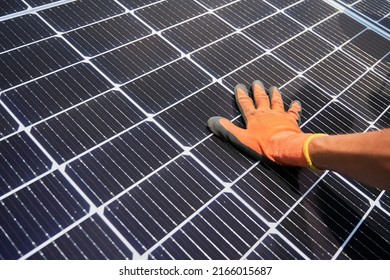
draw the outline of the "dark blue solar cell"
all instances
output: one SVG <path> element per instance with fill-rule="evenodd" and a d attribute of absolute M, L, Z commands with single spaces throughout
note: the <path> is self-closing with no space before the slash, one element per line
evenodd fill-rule
<path fill-rule="evenodd" d="M 215 77 L 219 78 L 231 72 L 246 63 L 254 59 L 264 53 L 264 50 L 256 45 L 251 43 L 246 37 L 240 34 L 234 34 L 226 38 L 196 52 L 191 54 L 191 58 Z"/>
<path fill-rule="evenodd" d="M 377 121 L 376 120 L 375 126 L 381 129 L 388 128 L 390 128 L 390 109 L 388 109 L 382 116 L 381 115 Z"/>
<path fill-rule="evenodd" d="M 143 123 L 124 133 L 87 154 L 69 163 L 66 168 L 67 173 L 96 205 L 100 205 L 129 187 L 139 180 L 179 154 L 181 150 L 172 140 L 153 124 Z"/>
<path fill-rule="evenodd" d="M 375 206 L 368 216 L 365 219 L 358 229 L 354 234 L 351 239 L 346 245 L 337 259 L 374 260 L 381 259 L 386 260 L 390 260 L 390 244 L 387 238 L 390 225 L 388 214 L 382 211 L 382 210 Z"/>
<path fill-rule="evenodd" d="M 19 126 L 18 124 L 13 118 L 7 111 L 4 107 L 0 105 L 0 138 L 1 138 L 17 130 Z"/>
<path fill-rule="evenodd" d="M 243 0 L 234 3 L 216 11 L 215 13 L 220 16 L 236 28 L 243 28 L 277 11 L 276 9 L 266 3 L 262 1 L 247 0 Z"/>
<path fill-rule="evenodd" d="M 360 221 L 370 206 L 368 201 L 356 191 L 335 175 L 330 173 L 321 180 L 315 188 L 285 217 L 277 228 L 282 234 L 292 241 L 295 246 L 311 259 L 331 259 Z"/>
<path fill-rule="evenodd" d="M 229 3 L 236 1 L 234 0 L 200 0 L 197 2 L 199 2 L 207 7 L 207 8 L 211 9 L 215 9 L 227 4 L 231 4 Z"/>
<path fill-rule="evenodd" d="M 52 3 L 60 1 L 58 0 L 26 0 L 27 3 L 32 7 L 37 7 L 43 5 L 49 4 Z"/>
<path fill-rule="evenodd" d="M 191 52 L 197 49 L 221 38 L 233 32 L 235 30 L 213 14 L 207 14 L 179 25 L 162 32 L 162 35 L 175 45 L 181 49 L 185 53 Z"/>
<path fill-rule="evenodd" d="M 105 259 L 112 260 L 131 259 L 133 255 L 131 251 L 99 216 L 96 214 L 81 223 L 56 239 L 44 247 L 36 253 L 29 257 L 29 259 L 37 259 L 60 260 L 65 259 L 76 260 L 85 259 L 94 260 Z"/>
<path fill-rule="evenodd" d="M 144 114 L 129 100 L 121 93 L 117 91 L 111 91 L 93 99 L 44 122 L 39 123 L 32 128 L 31 132 L 34 136 L 46 149 L 58 163 L 68 160 L 132 126 L 145 118 Z"/>
<path fill-rule="evenodd" d="M 0 90 L 3 90 L 49 73 L 53 71 L 75 63 L 82 59 L 80 55 L 75 51 L 62 39 L 56 37 L 17 49 L 0 55 L 0 64 L 7 66 L 5 67 L 0 67 Z"/>
<path fill-rule="evenodd" d="M 51 168 L 52 163 L 29 136 L 24 132 L 22 132 L 5 139 L 0 142 L 0 153 L 1 157 L 0 162 L 0 177 L 2 184 L 0 184 L 0 195 L 4 194 L 20 185 L 25 183 L 48 170 Z"/>
<path fill-rule="evenodd" d="M 55 73 L 7 91 L 2 94 L 1 99 L 19 119 L 23 124 L 27 126 L 84 101 L 109 89 L 113 86 L 99 73 L 89 64 L 81 63 Z"/>
<path fill-rule="evenodd" d="M 301 0 L 267 0 L 267 2 L 275 6 L 280 9 L 283 9 L 287 7 L 300 1 Z"/>
<path fill-rule="evenodd" d="M 144 6 L 149 5 L 156 2 L 158 2 L 161 0 L 118 0 L 118 2 L 119 2 L 125 6 L 129 9 L 135 9 Z"/>
<path fill-rule="evenodd" d="M 247 35 L 252 39 L 262 46 L 267 49 L 271 49 L 282 43 L 301 32 L 304 31 L 304 27 L 282 13 L 279 13 L 275 15 L 257 23 L 249 27 L 244 29 L 242 32 Z"/>
<path fill-rule="evenodd" d="M 321 0 L 305 0 L 287 9 L 285 12 L 289 15 L 303 24 L 308 27 L 313 25 L 330 16 L 338 11 L 338 10 L 329 4 Z"/>
<path fill-rule="evenodd" d="M 47 22 L 57 30 L 63 32 L 69 31 L 69 30 L 81 27 L 88 24 L 122 13 L 126 10 L 114 1 L 86 0 L 79 0 L 49 8 L 38 12 Z"/>
<path fill-rule="evenodd" d="M 94 64 L 108 76 L 113 82 L 122 84 L 131 80 L 143 74 L 151 71 L 171 61 L 180 57 L 179 52 L 157 35 L 154 35 L 99 56 L 91 60 Z"/>
<path fill-rule="evenodd" d="M 191 1 L 181 0 L 166 0 L 168 1 L 163 1 L 156 4 L 145 7 L 136 11 L 135 14 L 145 21 L 149 25 L 156 30 L 160 30 L 194 17 L 201 14 L 206 12 L 207 10 L 195 2 Z"/>
<path fill-rule="evenodd" d="M 23 16 L 14 18 L 0 22 L 0 36 L 2 39 L 0 42 L 0 52 L 15 48 L 20 46 L 26 44 L 51 36 L 56 33 L 47 25 L 36 15 L 28 14 Z"/>
<path fill-rule="evenodd" d="M 256 260 L 260 259 L 265 260 L 297 260 L 295 259 L 301 260 L 305 258 L 296 251 L 283 239 L 279 235 L 271 234 L 266 237 L 254 250 L 254 251 L 247 256 L 247 259 L 252 260 Z"/>
<path fill-rule="evenodd" d="M 75 189 L 71 185 L 59 171 L 56 171 L 29 185 L 16 193 L 4 198 L 0 207 L 0 222 L 2 229 L 0 236 L 2 243 L 0 250 L 0 258 L 5 259 L 14 259 L 20 257 L 70 225 L 88 213 L 89 206 Z"/>
<path fill-rule="evenodd" d="M 309 122 L 301 129 L 306 132 L 316 133 L 339 134 L 362 132 L 366 130 L 369 125 L 369 123 L 365 121 L 355 114 L 350 111 L 345 107 L 338 102 L 332 102 L 331 104 L 321 111 Z"/>
<path fill-rule="evenodd" d="M 188 60 L 185 58 L 174 62 L 147 75 L 125 85 L 121 88 L 128 96 L 134 100 L 148 113 L 156 113 L 177 102 L 207 85 L 212 82 L 212 78 Z"/>
<path fill-rule="evenodd" d="M 359 1 L 355 4 L 352 7 L 370 19 L 377 21 L 381 19 L 385 16 L 389 14 L 390 10 L 390 3 L 386 0 L 361 0 L 363 1 Z"/>
<path fill-rule="evenodd" d="M 184 145 L 188 146 L 192 146 L 207 136 L 211 133 L 207 126 L 207 120 L 212 116 L 222 116 L 231 120 L 239 114 L 235 104 L 235 102 L 233 94 L 221 85 L 216 83 L 199 92 L 156 116 L 156 120 L 160 123 Z"/>
<path fill-rule="evenodd" d="M 63 36 L 86 56 L 93 56 L 130 42 L 147 35 L 151 33 L 149 29 L 136 19 L 130 14 L 126 14 L 121 16 L 116 17 L 70 32 Z"/>
<path fill-rule="evenodd" d="M 10 0 L 12 1 L 6 0 L 0 0 L 0 16 L 2 16 L 22 11 L 28 8 L 27 5 L 20 1 L 16 1 Z"/>
<path fill-rule="evenodd" d="M 105 213 L 106 216 L 111 222 L 133 246 L 141 254 L 151 247 L 208 201 L 224 187 L 214 178 L 207 173 L 196 161 L 189 157 L 181 157 L 170 164 L 165 168 L 130 190 L 129 192 L 107 206 Z"/>

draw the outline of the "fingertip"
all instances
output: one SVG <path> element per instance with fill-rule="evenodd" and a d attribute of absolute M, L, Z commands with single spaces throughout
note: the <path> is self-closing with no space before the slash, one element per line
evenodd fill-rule
<path fill-rule="evenodd" d="M 241 83 L 240 83 L 236 85 L 234 89 L 234 92 L 237 97 L 237 95 L 239 90 L 240 90 L 245 94 L 248 96 L 249 96 L 248 91 L 245 85 Z"/>
<path fill-rule="evenodd" d="M 262 91 L 263 89 L 265 93 L 265 88 L 263 82 L 262 82 L 259 80 L 254 80 L 252 83 L 252 88 L 254 92 L 255 86 L 255 85 L 259 85 L 257 86 L 261 87 Z"/>

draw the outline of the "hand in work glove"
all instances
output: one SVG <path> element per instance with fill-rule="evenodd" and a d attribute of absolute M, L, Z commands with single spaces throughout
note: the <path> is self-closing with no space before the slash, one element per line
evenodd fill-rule
<path fill-rule="evenodd" d="M 276 87 L 269 88 L 269 97 L 266 93 L 263 84 L 259 81 L 254 81 L 252 85 L 253 95 L 253 99 L 248 96 L 248 92 L 246 88 L 243 84 L 239 84 L 234 88 L 235 98 L 239 109 L 245 122 L 246 129 L 239 128 L 228 120 L 220 117 L 213 117 L 208 120 L 208 126 L 216 135 L 230 142 L 239 149 L 257 159 L 261 159 L 264 156 L 274 162 L 282 165 L 308 167 L 317 170 L 311 161 L 308 152 L 308 146 L 311 140 L 316 137 L 323 136 L 323 134 L 313 134 L 303 133 L 297 124 L 300 120 L 301 108 L 299 101 L 293 101 L 290 106 L 289 110 L 285 112 L 281 95 Z"/>

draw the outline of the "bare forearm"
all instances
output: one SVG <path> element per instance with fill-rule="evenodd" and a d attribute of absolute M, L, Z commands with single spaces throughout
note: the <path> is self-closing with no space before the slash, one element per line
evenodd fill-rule
<path fill-rule="evenodd" d="M 309 146 L 309 153 L 314 165 L 321 169 L 332 170 L 371 186 L 387 190 L 390 190 L 390 129 L 375 132 L 330 136 L 317 138 L 312 141 Z"/>

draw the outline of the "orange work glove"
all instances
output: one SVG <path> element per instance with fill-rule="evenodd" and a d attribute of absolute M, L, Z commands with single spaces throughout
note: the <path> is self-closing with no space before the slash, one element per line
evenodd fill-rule
<path fill-rule="evenodd" d="M 323 136 L 323 134 L 315 134 L 303 133 L 297 124 L 300 122 L 301 106 L 300 101 L 293 101 L 290 106 L 288 112 L 285 112 L 281 95 L 276 87 L 269 88 L 269 97 L 266 93 L 263 84 L 259 81 L 254 81 L 252 85 L 253 95 L 253 100 L 248 94 L 246 87 L 242 84 L 238 84 L 234 90 L 236 101 L 246 125 L 246 129 L 239 128 L 228 120 L 220 117 L 213 117 L 208 120 L 208 126 L 216 135 L 230 142 L 239 149 L 257 159 L 261 159 L 264 156 L 274 162 L 282 165 L 293 166 L 310 167 L 316 171 L 308 153 L 308 146 L 310 141 L 316 137 Z"/>

